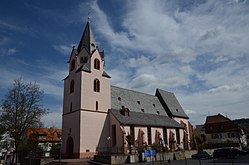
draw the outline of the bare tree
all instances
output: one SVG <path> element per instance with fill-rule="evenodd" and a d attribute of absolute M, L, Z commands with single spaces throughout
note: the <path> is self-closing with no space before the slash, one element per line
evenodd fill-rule
<path fill-rule="evenodd" d="M 43 96 L 43 92 L 40 88 L 36 83 L 23 83 L 21 78 L 14 80 L 13 87 L 9 89 L 4 98 L 1 105 L 3 111 L 0 117 L 0 125 L 4 126 L 5 131 L 9 133 L 9 134 L 14 140 L 15 149 L 16 153 L 16 157 L 15 161 L 18 162 L 18 157 L 17 155 L 19 147 L 22 141 L 22 138 L 28 128 L 33 127 L 38 127 L 41 123 L 40 121 L 41 117 L 47 113 L 47 109 L 43 108 L 43 107 L 40 103 Z"/>

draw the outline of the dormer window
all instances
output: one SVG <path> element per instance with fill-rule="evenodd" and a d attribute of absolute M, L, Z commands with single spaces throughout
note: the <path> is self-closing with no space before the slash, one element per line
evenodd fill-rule
<path fill-rule="evenodd" d="M 94 62 L 94 69 L 95 69 L 99 70 L 100 68 L 100 61 L 97 59 L 95 59 Z"/>
<path fill-rule="evenodd" d="M 120 114 L 124 116 L 130 116 L 130 110 L 127 108 L 123 108 L 120 110 Z"/>

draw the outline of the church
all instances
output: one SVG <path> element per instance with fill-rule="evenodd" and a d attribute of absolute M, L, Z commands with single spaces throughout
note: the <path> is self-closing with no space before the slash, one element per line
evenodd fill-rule
<path fill-rule="evenodd" d="M 68 75 L 64 80 L 63 116 L 62 117 L 62 140 L 61 153 L 63 158 L 85 158 L 92 157 L 97 154 L 134 154 L 142 150 L 155 147 L 171 151 L 178 150 L 190 150 L 190 138 L 191 138 L 189 118 L 184 111 L 174 94 L 170 92 L 160 89 L 156 89 L 155 95 L 152 95 L 111 85 L 111 77 L 105 70 L 105 56 L 104 51 L 99 50 L 94 37 L 89 17 L 77 48 L 73 46 L 69 59 Z"/>

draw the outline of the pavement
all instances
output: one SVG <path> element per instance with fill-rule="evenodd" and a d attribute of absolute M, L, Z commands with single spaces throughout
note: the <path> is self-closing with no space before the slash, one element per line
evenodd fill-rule
<path fill-rule="evenodd" d="M 127 163 L 123 165 L 249 165 L 249 155 L 242 155 L 234 159 L 212 159 L 196 160 L 192 159 L 180 160 L 162 161 L 154 162 L 132 163 Z M 48 165 L 105 165 L 103 164 L 91 161 L 90 159 L 62 159 L 60 164 L 58 159 L 54 161 L 49 163 Z"/>

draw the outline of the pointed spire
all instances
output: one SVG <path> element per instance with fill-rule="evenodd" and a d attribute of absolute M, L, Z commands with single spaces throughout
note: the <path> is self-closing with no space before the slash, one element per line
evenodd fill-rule
<path fill-rule="evenodd" d="M 90 18 L 88 15 L 87 22 L 87 23 L 84 31 L 80 41 L 77 49 L 78 53 L 84 48 L 86 48 L 86 50 L 90 52 L 90 55 L 96 48 L 96 44 L 93 33 L 92 32 L 90 24 Z"/>

